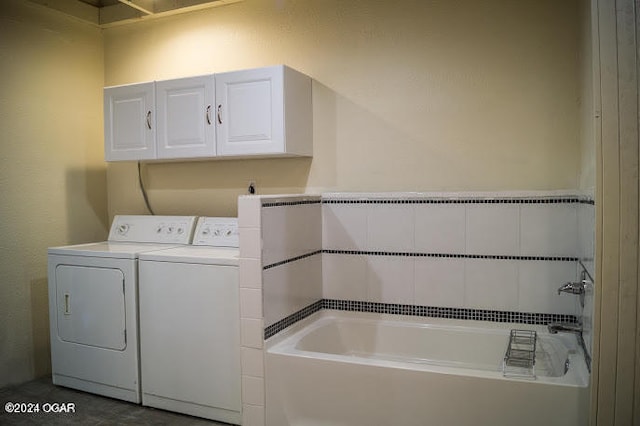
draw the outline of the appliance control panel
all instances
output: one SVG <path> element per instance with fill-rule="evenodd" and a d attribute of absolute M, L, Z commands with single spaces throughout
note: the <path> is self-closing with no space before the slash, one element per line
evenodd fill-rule
<path fill-rule="evenodd" d="M 147 243 L 164 243 L 187 244 L 191 242 L 196 222 L 196 216 L 166 216 L 144 215 L 118 215 L 114 217 L 109 236 L 108 241 Z"/>
<path fill-rule="evenodd" d="M 221 247 L 230 247 L 239 248 L 239 243 L 238 222 L 237 218 L 217 217 L 199 217 L 193 240 L 193 245 Z"/>

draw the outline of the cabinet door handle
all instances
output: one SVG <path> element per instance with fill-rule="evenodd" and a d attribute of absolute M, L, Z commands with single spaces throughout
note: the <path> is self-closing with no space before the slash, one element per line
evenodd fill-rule
<path fill-rule="evenodd" d="M 150 131 L 151 129 L 151 111 L 148 111 L 146 117 L 146 121 L 147 127 Z"/>
<path fill-rule="evenodd" d="M 211 105 L 208 105 L 206 109 L 206 120 L 208 125 L 211 125 L 211 119 L 210 115 L 211 109 Z"/>
<path fill-rule="evenodd" d="M 222 106 L 220 103 L 217 108 L 217 119 L 219 124 L 222 124 L 221 112 L 221 108 Z"/>

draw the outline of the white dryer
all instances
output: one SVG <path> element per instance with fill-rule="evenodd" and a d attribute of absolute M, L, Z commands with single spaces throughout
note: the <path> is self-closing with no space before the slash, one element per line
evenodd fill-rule
<path fill-rule="evenodd" d="M 138 255 L 146 251 L 166 249 L 190 243 L 197 218 L 189 216 L 115 216 L 107 241 L 103 242 L 48 248 L 48 274 L 52 375 L 52 383 L 136 403 L 141 403 L 139 371 L 138 312 L 137 298 L 138 288 Z"/>
<path fill-rule="evenodd" d="M 149 406 L 235 424 L 241 424 L 241 390 L 238 261 L 239 256 L 237 218 L 207 218 L 201 217 L 197 224 L 192 246 L 140 254 L 139 274 L 142 405 Z"/>

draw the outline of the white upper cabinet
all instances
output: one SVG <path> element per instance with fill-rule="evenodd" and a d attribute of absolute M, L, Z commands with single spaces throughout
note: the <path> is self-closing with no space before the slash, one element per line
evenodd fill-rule
<path fill-rule="evenodd" d="M 216 155 L 215 138 L 215 124 L 213 120 L 214 94 L 214 75 L 203 76 L 161 81 L 156 82 L 157 122 L 157 159 L 166 159 L 212 157 Z"/>
<path fill-rule="evenodd" d="M 154 82 L 149 82 L 108 88 L 104 88 L 105 157 L 106 161 L 155 159 L 156 155 L 154 115 L 155 101 Z"/>
<path fill-rule="evenodd" d="M 201 76 L 104 88 L 105 126 L 105 161 L 138 160 L 154 160 L 255 157 L 312 156 L 312 117 L 311 78 L 284 65 Z"/>
<path fill-rule="evenodd" d="M 311 78 L 283 65 L 263 68 L 215 74 L 216 90 L 217 156 L 288 156 L 312 156 L 312 123 Z"/>

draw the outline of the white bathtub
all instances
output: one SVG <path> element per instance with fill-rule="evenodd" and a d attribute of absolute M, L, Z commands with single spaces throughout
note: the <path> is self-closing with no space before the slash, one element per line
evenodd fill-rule
<path fill-rule="evenodd" d="M 390 315 L 324 310 L 313 315 L 267 341 L 266 364 L 266 413 L 268 426 L 301 425 L 380 425 L 459 426 L 536 425 L 581 426 L 587 424 L 588 408 L 588 374 L 581 350 L 574 335 L 549 335 L 542 326 L 424 318 Z M 538 334 L 535 380 L 502 377 L 502 363 L 511 328 L 536 330 Z"/>

